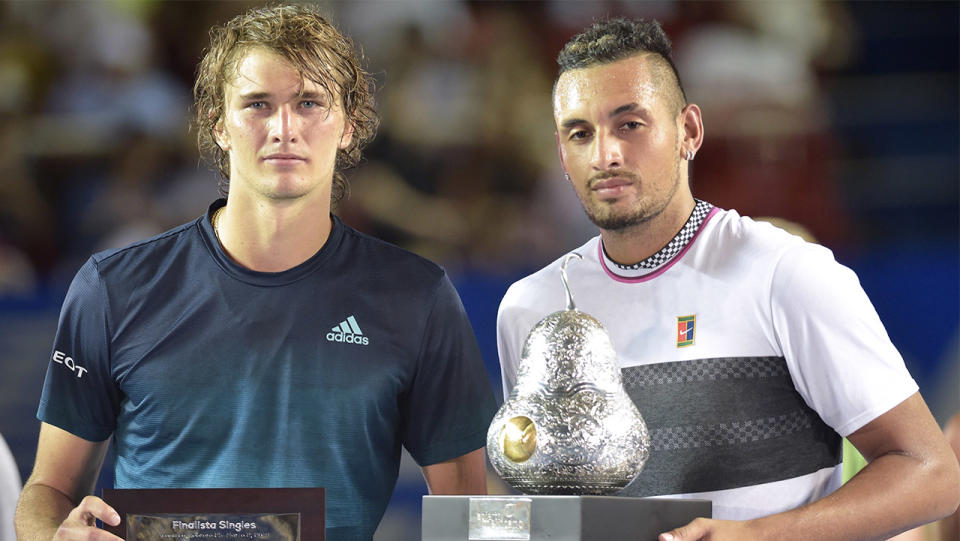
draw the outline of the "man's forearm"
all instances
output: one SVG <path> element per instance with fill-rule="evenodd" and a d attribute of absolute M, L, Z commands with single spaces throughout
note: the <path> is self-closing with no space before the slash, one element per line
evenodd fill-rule
<path fill-rule="evenodd" d="M 485 459 L 485 448 L 480 448 L 467 454 L 448 461 L 424 467 L 423 472 L 430 494 L 486 494 Z"/>
<path fill-rule="evenodd" d="M 937 461 L 925 462 L 916 457 L 899 454 L 888 454 L 876 458 L 855 477 L 832 494 L 807 506 L 752 521 L 763 539 L 834 540 L 886 539 L 898 533 L 947 515 L 956 509 L 958 494 L 956 466 Z"/>
<path fill-rule="evenodd" d="M 14 522 L 18 541 L 48 541 L 53 538 L 59 526 L 71 511 L 75 505 L 64 493 L 45 485 L 34 483 L 28 483 L 24 488 L 21 494 L 16 511 Z"/>

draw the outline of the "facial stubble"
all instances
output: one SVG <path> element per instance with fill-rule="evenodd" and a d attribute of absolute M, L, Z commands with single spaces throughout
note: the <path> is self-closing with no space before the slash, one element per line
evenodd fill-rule
<path fill-rule="evenodd" d="M 641 197 L 633 207 L 620 213 L 613 213 L 612 206 L 602 201 L 590 202 L 590 192 L 579 198 L 582 206 L 589 219 L 602 230 L 620 232 L 645 224 L 662 214 L 674 197 L 678 189 L 681 180 L 679 152 L 679 141 L 675 145 L 673 156 L 677 156 L 673 172 L 673 181 L 667 194 L 661 201 L 650 201 L 649 197 Z M 588 191 L 590 181 L 588 181 Z"/>

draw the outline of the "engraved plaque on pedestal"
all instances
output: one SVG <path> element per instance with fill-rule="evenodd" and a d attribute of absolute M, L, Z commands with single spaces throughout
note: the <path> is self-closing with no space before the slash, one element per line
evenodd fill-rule
<path fill-rule="evenodd" d="M 624 539 L 639 541 L 655 541 L 659 534 L 684 525 L 698 517 L 711 518 L 713 504 L 708 500 L 657 498 L 639 498 L 604 496 L 551 496 L 535 495 L 531 496 L 423 496 L 422 541 L 606 541 Z"/>
<path fill-rule="evenodd" d="M 468 539 L 472 541 L 529 541 L 531 528 L 530 515 L 532 499 L 524 497 L 475 497 L 469 499 L 468 518 Z"/>

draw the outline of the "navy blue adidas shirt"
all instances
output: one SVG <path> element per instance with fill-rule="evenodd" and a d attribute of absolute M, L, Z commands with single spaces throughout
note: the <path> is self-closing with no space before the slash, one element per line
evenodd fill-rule
<path fill-rule="evenodd" d="M 37 417 L 92 442 L 114 435 L 117 488 L 326 487 L 328 539 L 370 539 L 395 486 L 402 444 L 422 466 L 448 460 L 483 446 L 495 403 L 471 327 L 456 292 L 443 270 L 429 261 L 352 229 L 334 217 L 331 235 L 321 250 L 302 265 L 280 273 L 253 272 L 226 257 L 215 237 L 207 216 L 127 248 L 95 254 L 78 272 L 64 303 Z"/>

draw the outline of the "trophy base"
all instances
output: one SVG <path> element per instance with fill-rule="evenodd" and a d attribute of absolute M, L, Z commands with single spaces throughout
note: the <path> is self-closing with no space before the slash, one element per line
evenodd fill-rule
<path fill-rule="evenodd" d="M 523 495 L 519 496 L 423 496 L 422 541 L 608 541 L 612 539 L 628 539 L 642 541 L 655 541 L 659 534 L 684 525 L 697 517 L 711 518 L 713 504 L 708 500 L 598 496 Z"/>

